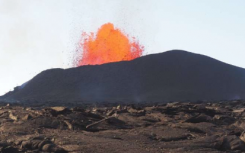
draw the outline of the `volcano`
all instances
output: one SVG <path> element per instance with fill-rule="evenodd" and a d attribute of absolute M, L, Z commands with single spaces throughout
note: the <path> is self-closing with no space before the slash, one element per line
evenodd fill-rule
<path fill-rule="evenodd" d="M 230 65 L 206 56 L 179 50 L 173 50 L 157 54 L 148 55 L 129 61 L 124 61 L 99 65 L 88 65 L 75 68 L 65 69 L 51 69 L 42 72 L 29 81 L 24 86 L 16 87 L 14 91 L 7 93 L 1 99 L 19 101 L 60 101 L 99 102 L 157 102 L 180 101 L 219 100 L 245 99 L 245 69 Z"/>

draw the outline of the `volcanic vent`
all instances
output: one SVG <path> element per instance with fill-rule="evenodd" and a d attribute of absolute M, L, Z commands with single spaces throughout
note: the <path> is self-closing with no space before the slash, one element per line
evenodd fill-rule
<path fill-rule="evenodd" d="M 31 80 L 21 89 L 17 88 L 12 92 L 2 97 L 8 99 L 24 101 L 26 100 L 41 101 L 53 100 L 54 101 L 81 101 L 103 102 L 107 101 L 144 102 L 182 101 L 213 100 L 227 100 L 239 98 L 244 100 L 245 96 L 245 70 L 216 60 L 209 57 L 184 51 L 175 50 L 157 54 L 144 56 L 131 61 L 125 61 L 93 66 L 83 66 L 64 70 L 62 69 L 52 69 L 41 72 Z"/>

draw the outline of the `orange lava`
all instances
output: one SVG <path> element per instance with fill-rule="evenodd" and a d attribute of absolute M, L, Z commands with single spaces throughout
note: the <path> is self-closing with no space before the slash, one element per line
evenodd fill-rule
<path fill-rule="evenodd" d="M 139 44 L 135 39 L 134 37 L 131 38 L 118 29 L 116 29 L 112 23 L 109 23 L 102 25 L 97 32 L 96 37 L 94 33 L 89 34 L 83 33 L 82 35 L 82 39 L 79 44 L 79 49 L 77 49 L 82 51 L 82 56 L 78 57 L 81 59 L 78 59 L 76 64 L 77 66 L 88 65 L 94 65 L 107 63 L 111 62 L 126 61 L 132 60 L 141 56 L 144 49 L 144 47 L 140 45 Z"/>

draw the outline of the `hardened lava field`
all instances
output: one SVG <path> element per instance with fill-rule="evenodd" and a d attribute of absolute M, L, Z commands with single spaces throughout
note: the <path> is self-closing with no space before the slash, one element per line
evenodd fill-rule
<path fill-rule="evenodd" d="M 130 153 L 183 152 L 209 152 L 214 153 L 226 151 L 237 152 L 245 151 L 245 135 L 244 133 L 245 123 L 244 119 L 245 115 L 245 101 L 229 101 L 231 102 L 201 103 L 182 103 L 176 102 L 165 104 L 143 105 L 139 104 L 129 105 L 99 105 L 96 107 L 84 104 L 77 107 L 65 107 L 37 106 L 29 107 L 9 104 L 0 107 L 0 149 L 2 153 L 29 152 L 52 152 L 61 153 L 65 152 L 78 153 L 89 153 L 93 152 L 100 153 L 108 152 L 113 153 Z"/>

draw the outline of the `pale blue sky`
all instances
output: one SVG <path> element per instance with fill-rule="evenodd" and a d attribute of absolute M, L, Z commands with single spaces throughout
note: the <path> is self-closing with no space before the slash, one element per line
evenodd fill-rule
<path fill-rule="evenodd" d="M 0 0 L 0 95 L 29 80 L 41 71 L 50 68 L 67 68 L 71 67 L 71 58 L 75 49 L 75 46 L 79 39 L 82 31 L 89 32 L 94 32 L 104 23 L 111 22 L 128 34 L 137 38 L 141 44 L 145 46 L 145 54 L 157 53 L 173 49 L 181 49 L 210 56 L 219 60 L 238 66 L 245 68 L 245 0 L 44 0 L 40 1 L 28 0 Z"/>

